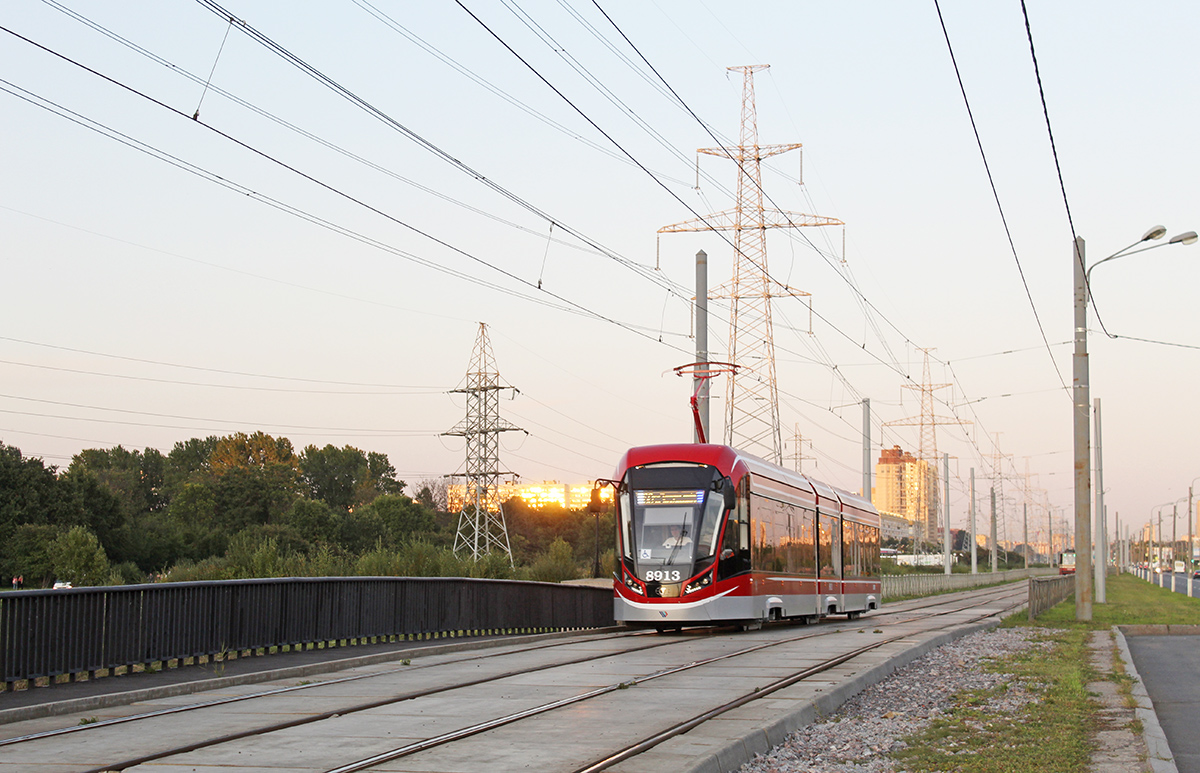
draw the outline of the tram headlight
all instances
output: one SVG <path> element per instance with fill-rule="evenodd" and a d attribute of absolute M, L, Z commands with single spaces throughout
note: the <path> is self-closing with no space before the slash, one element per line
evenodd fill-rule
<path fill-rule="evenodd" d="M 687 584 L 684 588 L 684 595 L 690 594 L 698 591 L 707 586 L 711 583 L 712 574 L 711 570 L 706 572 L 699 578 Z"/>
<path fill-rule="evenodd" d="M 627 587 L 640 595 L 645 595 L 645 589 L 636 579 L 626 574 L 624 578 L 624 581 Z"/>

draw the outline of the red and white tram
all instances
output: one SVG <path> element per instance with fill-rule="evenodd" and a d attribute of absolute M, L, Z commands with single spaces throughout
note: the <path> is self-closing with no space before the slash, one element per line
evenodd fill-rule
<path fill-rule="evenodd" d="M 686 626 L 736 623 L 753 629 L 768 620 L 795 619 L 810 621 L 829 614 L 847 614 L 851 619 L 880 606 L 880 516 L 869 501 L 721 444 L 673 444 L 631 448 L 621 459 L 617 472 L 618 569 L 614 581 L 615 619 L 633 625 L 667 629 Z"/>

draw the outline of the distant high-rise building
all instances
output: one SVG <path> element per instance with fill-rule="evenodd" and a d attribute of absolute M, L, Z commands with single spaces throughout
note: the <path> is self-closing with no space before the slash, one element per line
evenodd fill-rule
<path fill-rule="evenodd" d="M 914 532 L 920 540 L 940 542 L 941 537 L 938 528 L 938 516 L 939 500 L 937 471 L 934 466 L 897 446 L 883 449 L 875 470 L 875 485 L 872 490 L 872 502 L 881 513 L 887 513 L 901 517 L 915 526 Z"/>

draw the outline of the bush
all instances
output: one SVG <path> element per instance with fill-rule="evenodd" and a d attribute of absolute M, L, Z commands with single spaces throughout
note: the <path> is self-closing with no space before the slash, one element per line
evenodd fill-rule
<path fill-rule="evenodd" d="M 577 579 L 580 575 L 580 571 L 574 560 L 573 551 L 570 545 L 560 537 L 555 539 L 544 553 L 534 562 L 529 571 L 529 576 L 531 580 L 546 582 L 561 582 L 565 580 Z"/>

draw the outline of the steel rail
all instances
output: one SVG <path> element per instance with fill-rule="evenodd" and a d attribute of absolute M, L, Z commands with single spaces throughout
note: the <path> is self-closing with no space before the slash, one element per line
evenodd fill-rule
<path fill-rule="evenodd" d="M 687 732 L 722 714 L 764 697 L 885 645 L 914 635 L 910 633 L 893 637 L 873 643 L 828 660 L 754 691 L 664 730 L 640 742 L 577 770 L 573 773 L 596 773 L 640 754 L 670 739 Z M 991 617 L 996 617 L 1021 606 L 1023 602 L 1017 602 L 1001 610 L 982 615 L 965 622 L 964 625 Z"/>
<path fill-rule="evenodd" d="M 122 770 L 152 761 L 234 741 L 392 704 L 535 672 L 691 641 L 692 637 L 662 641 L 616 653 L 611 652 L 499 674 L 444 686 L 406 693 L 362 704 L 341 708 L 205 740 L 86 770 L 82 773 L 104 773 Z M 828 629 L 755 645 L 734 652 L 652 673 L 633 680 L 612 685 L 413 744 L 384 753 L 389 760 L 408 755 L 558 708 L 592 698 L 639 683 L 775 646 L 837 633 L 862 622 L 861 620 L 844 622 Z M 579 644 L 579 639 L 479 655 L 450 662 L 400 668 L 210 701 L 49 731 L 0 741 L 0 746 L 35 740 L 231 703 L 392 674 L 544 649 Z M 962 600 L 946 598 L 910 610 L 896 609 L 879 611 L 874 618 L 910 613 L 907 618 L 883 624 L 895 625 L 957 612 L 979 605 L 978 596 L 968 605 L 926 614 L 910 614 L 920 610 L 952 604 Z M 339 772 L 363 769 L 386 760 L 373 757 L 370 764 L 360 761 L 334 769 Z M 982 591 L 985 596 L 1000 595 L 1013 590 L 1005 585 Z M 650 632 L 615 633 L 614 638 L 645 635 Z"/>
<path fill-rule="evenodd" d="M 768 648 L 811 638 L 838 633 L 841 629 L 813 633 L 766 643 L 653 673 L 633 680 L 603 687 L 563 699 L 490 720 L 374 755 L 336 768 L 328 769 L 323 773 L 355 773 L 406 756 L 469 737 L 534 716 L 666 676 Z M 646 743 L 645 750 L 690 729 L 712 717 L 833 667 L 886 644 L 910 637 L 913 633 L 906 633 L 879 641 L 828 660 L 778 681 L 675 727 L 687 726 L 673 733 L 671 728 L 631 748 L 640 748 Z M 979 606 L 973 603 L 963 607 L 936 612 L 890 623 L 894 625 L 950 614 Z M 640 752 L 631 753 L 618 759 L 614 758 L 629 750 L 623 750 L 602 762 L 604 767 L 595 767 L 596 763 L 577 772 L 601 770 Z M 1022 601 L 1003 610 L 982 615 L 968 622 L 995 616 L 1021 605 Z"/>
<path fill-rule="evenodd" d="M 254 699 L 384 676 L 401 672 L 409 672 L 446 665 L 446 663 L 430 663 L 413 666 L 405 666 L 351 676 L 314 682 L 207 701 L 94 722 L 84 725 L 77 725 L 0 740 L 0 747 L 79 732 L 83 732 L 130 722 L 229 704 Z M 580 643 L 579 639 L 535 645 L 461 658 L 452 663 L 464 663 L 496 657 L 576 644 Z M 650 632 L 635 631 L 608 634 L 610 638 L 621 638 L 631 636 L 645 636 Z M 570 665 L 569 661 L 559 665 Z"/>

